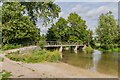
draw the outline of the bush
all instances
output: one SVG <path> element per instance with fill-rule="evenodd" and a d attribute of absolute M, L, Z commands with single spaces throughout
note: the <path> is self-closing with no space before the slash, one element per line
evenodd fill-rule
<path fill-rule="evenodd" d="M 89 52 L 93 51 L 92 50 L 92 47 L 86 47 L 85 50 Z"/>
<path fill-rule="evenodd" d="M 9 80 L 6 78 L 10 78 L 8 77 L 12 76 L 11 72 L 8 72 L 4 70 L 3 70 L 0 72 L 1 74 L 2 79 L 0 80 Z"/>
<path fill-rule="evenodd" d="M 6 44 L 2 46 L 2 50 L 6 50 L 19 48 L 22 46 L 20 45 L 16 45 L 10 44 Z"/>
<path fill-rule="evenodd" d="M 42 50 L 34 50 L 27 53 L 23 55 L 20 53 L 18 55 L 18 52 L 15 52 L 9 53 L 5 56 L 9 58 L 12 60 L 16 61 L 20 61 L 28 63 L 37 63 L 45 61 L 50 62 L 59 62 L 60 61 L 60 57 L 59 52 L 55 50 L 55 51 L 52 52 L 44 49 Z"/>
<path fill-rule="evenodd" d="M 44 42 L 40 42 L 36 44 L 41 47 L 43 50 L 44 46 L 45 43 Z"/>

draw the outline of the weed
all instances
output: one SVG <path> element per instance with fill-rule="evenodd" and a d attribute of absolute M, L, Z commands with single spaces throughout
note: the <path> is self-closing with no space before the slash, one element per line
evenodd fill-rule
<path fill-rule="evenodd" d="M 21 77 L 25 75 L 20 75 L 16 77 Z"/>
<path fill-rule="evenodd" d="M 16 52 L 12 52 L 6 55 L 6 57 L 10 58 L 12 60 L 16 61 L 20 61 L 28 63 L 39 63 L 44 61 L 51 62 L 59 62 L 60 60 L 60 58 L 59 51 L 56 50 L 52 52 L 44 49 L 42 50 L 34 50 L 27 53 L 23 55 L 19 52 L 18 51 Z"/>
<path fill-rule="evenodd" d="M 89 52 L 93 51 L 92 50 L 92 47 L 86 47 L 85 50 Z"/>
<path fill-rule="evenodd" d="M 4 70 L 3 69 L 1 73 L 0 71 L 2 78 L 1 80 L 8 80 L 6 79 L 10 77 L 11 76 L 12 76 L 11 72 L 8 72 Z"/>
<path fill-rule="evenodd" d="M 4 60 L 4 58 L 0 57 L 0 62 L 3 62 Z"/>

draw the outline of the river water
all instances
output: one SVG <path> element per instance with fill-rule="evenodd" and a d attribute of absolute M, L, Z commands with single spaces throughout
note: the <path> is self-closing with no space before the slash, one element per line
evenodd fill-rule
<path fill-rule="evenodd" d="M 77 53 L 72 52 L 68 50 L 67 52 L 67 50 L 65 51 L 64 49 L 63 54 L 63 62 L 74 66 L 89 70 L 96 72 L 97 72 L 110 75 L 117 76 L 118 74 L 118 52 L 104 52 L 96 50 L 94 50 L 91 52 L 85 52 L 81 50 L 77 51 Z"/>

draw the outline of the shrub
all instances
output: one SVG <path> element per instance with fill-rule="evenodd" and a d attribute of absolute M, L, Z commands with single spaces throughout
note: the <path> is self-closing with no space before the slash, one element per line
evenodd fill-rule
<path fill-rule="evenodd" d="M 20 48 L 22 46 L 20 45 L 8 44 L 6 44 L 2 46 L 2 50 L 7 50 L 11 49 Z"/>
<path fill-rule="evenodd" d="M 92 50 L 92 47 L 86 47 L 85 50 L 89 52 L 93 51 Z"/>
<path fill-rule="evenodd" d="M 44 49 L 42 50 L 36 50 L 30 51 L 27 53 L 23 55 L 20 53 L 17 52 L 19 51 L 15 52 L 9 53 L 5 56 L 11 59 L 12 60 L 16 61 L 20 61 L 28 63 L 37 63 L 45 61 L 52 62 L 59 62 L 60 61 L 60 57 L 59 52 L 55 50 L 55 51 L 52 52 Z"/>
<path fill-rule="evenodd" d="M 44 46 L 44 42 L 40 42 L 36 44 L 41 47 L 43 50 Z"/>
<path fill-rule="evenodd" d="M 3 69 L 0 73 L 2 73 L 1 76 L 2 74 L 2 79 L 0 80 L 8 80 L 7 77 L 8 79 L 11 75 L 12 76 L 11 72 L 8 72 L 4 70 Z"/>

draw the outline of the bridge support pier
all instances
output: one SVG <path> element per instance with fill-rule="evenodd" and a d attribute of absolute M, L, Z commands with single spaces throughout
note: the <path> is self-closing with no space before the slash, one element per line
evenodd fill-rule
<path fill-rule="evenodd" d="M 59 52 L 62 52 L 63 47 L 61 46 L 60 45 Z"/>
<path fill-rule="evenodd" d="M 76 54 L 77 52 L 77 48 L 79 47 L 75 46 L 74 51 Z"/>
<path fill-rule="evenodd" d="M 79 47 L 75 46 L 71 46 L 71 51 L 75 51 L 73 52 L 77 53 L 77 48 Z"/>
<path fill-rule="evenodd" d="M 86 46 L 85 44 L 84 47 L 83 46 L 82 50 L 85 50 Z"/>

